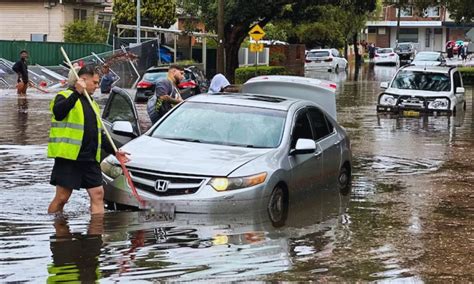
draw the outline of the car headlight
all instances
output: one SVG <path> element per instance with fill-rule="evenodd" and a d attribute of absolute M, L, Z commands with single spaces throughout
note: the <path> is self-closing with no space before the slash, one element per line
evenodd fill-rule
<path fill-rule="evenodd" d="M 114 179 L 123 174 L 123 172 L 119 162 L 114 155 L 110 155 L 102 161 L 100 165 L 102 172 L 108 176 Z"/>
<path fill-rule="evenodd" d="M 450 101 L 448 98 L 439 98 L 432 101 L 430 101 L 428 105 L 428 108 L 431 109 L 448 109 Z"/>
<path fill-rule="evenodd" d="M 267 173 L 263 172 L 265 173 L 260 173 L 255 175 L 242 177 L 236 177 L 230 178 L 220 177 L 212 178 L 208 184 L 212 186 L 216 191 L 222 191 L 239 189 L 254 186 L 262 183 L 266 180 Z"/>
<path fill-rule="evenodd" d="M 379 100 L 379 104 L 383 105 L 387 105 L 392 106 L 396 105 L 397 101 L 397 99 L 392 95 L 387 94 L 383 94 L 380 98 Z"/>

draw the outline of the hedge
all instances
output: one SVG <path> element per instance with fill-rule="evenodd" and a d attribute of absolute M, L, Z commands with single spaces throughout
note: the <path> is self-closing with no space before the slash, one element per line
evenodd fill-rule
<path fill-rule="evenodd" d="M 457 69 L 461 72 L 463 80 L 463 83 L 467 85 L 474 85 L 474 67 L 461 67 Z"/>
<path fill-rule="evenodd" d="M 235 83 L 238 84 L 242 84 L 244 83 L 251 78 L 258 76 L 267 75 L 288 75 L 289 73 L 287 69 L 285 67 L 281 66 L 258 66 L 257 69 L 254 65 L 250 67 L 240 67 L 235 70 Z"/>

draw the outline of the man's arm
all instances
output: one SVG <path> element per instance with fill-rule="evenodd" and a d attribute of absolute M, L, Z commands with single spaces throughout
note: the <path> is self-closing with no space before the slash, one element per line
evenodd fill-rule
<path fill-rule="evenodd" d="M 178 104 L 178 103 L 182 102 L 182 99 L 176 99 L 171 97 L 170 94 L 172 93 L 173 87 L 170 82 L 168 80 L 164 81 L 161 81 L 156 84 L 155 93 L 157 97 L 163 101 L 169 102 L 172 104 Z"/>
<path fill-rule="evenodd" d="M 56 96 L 53 108 L 53 114 L 56 120 L 60 121 L 64 119 L 68 114 L 75 104 L 79 98 L 80 94 L 76 91 L 75 91 L 67 98 L 61 95 Z"/>

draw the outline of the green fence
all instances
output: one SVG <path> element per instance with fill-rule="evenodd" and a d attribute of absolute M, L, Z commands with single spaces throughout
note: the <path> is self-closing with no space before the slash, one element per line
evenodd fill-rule
<path fill-rule="evenodd" d="M 41 42 L 19 41 L 10 41 L 0 40 L 0 58 L 4 58 L 11 61 L 17 61 L 19 58 L 19 52 L 22 50 L 27 50 L 29 54 L 29 64 L 39 64 L 45 66 L 49 66 L 61 64 L 64 61 L 59 47 L 63 46 L 68 55 L 71 60 L 77 59 L 86 56 L 91 55 L 91 52 L 100 53 L 112 50 L 112 46 L 101 44 L 64 43 L 60 42 Z"/>

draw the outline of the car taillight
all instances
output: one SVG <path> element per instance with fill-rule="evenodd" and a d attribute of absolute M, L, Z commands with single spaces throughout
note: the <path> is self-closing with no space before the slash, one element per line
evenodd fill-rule
<path fill-rule="evenodd" d="M 327 58 L 329 59 L 325 59 L 324 62 L 332 62 L 333 60 L 333 58 Z"/>
<path fill-rule="evenodd" d="M 373 56 L 378 57 L 381 55 L 376 54 Z"/>
<path fill-rule="evenodd" d="M 192 80 L 188 81 L 182 82 L 178 85 L 178 88 L 184 89 L 185 88 L 195 88 L 197 84 Z"/>
<path fill-rule="evenodd" d="M 311 63 L 313 61 L 306 59 L 305 58 L 305 63 Z"/>
<path fill-rule="evenodd" d="M 149 82 L 145 81 L 142 81 L 137 84 L 137 88 L 149 88 L 153 86 L 153 84 Z"/>
<path fill-rule="evenodd" d="M 394 56 L 396 54 L 392 53 L 388 56 Z"/>

